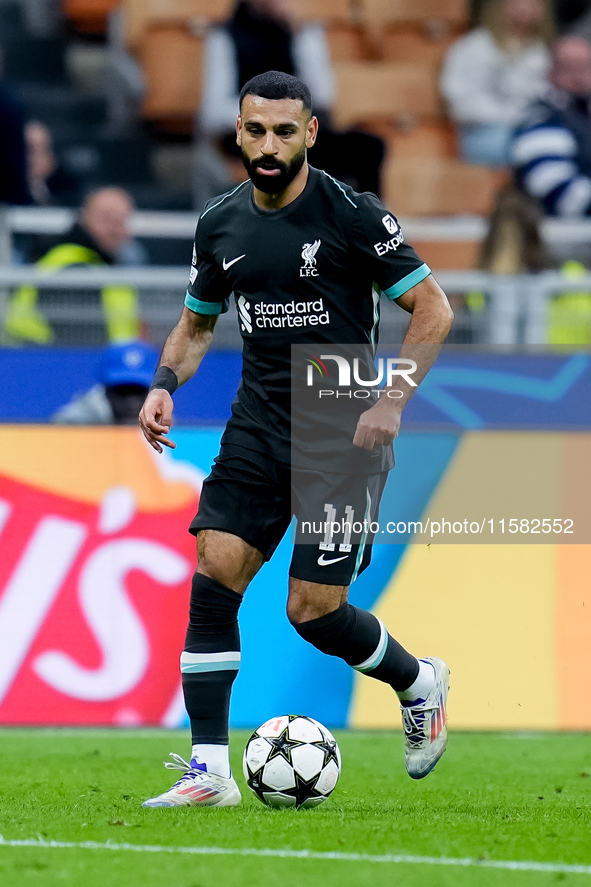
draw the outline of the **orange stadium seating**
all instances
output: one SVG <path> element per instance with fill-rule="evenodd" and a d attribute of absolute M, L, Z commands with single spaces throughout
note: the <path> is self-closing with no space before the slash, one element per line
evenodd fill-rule
<path fill-rule="evenodd" d="M 362 26 L 345 23 L 336 22 L 327 24 L 326 32 L 333 63 L 345 61 L 362 61 L 368 57 L 368 48 L 365 30 Z"/>
<path fill-rule="evenodd" d="M 445 54 L 450 46 L 456 39 L 456 35 L 447 33 L 437 39 L 423 32 L 409 29 L 401 29 L 396 27 L 385 31 L 382 38 L 382 57 L 384 61 L 395 62 L 405 61 L 423 65 L 439 71 Z"/>
<path fill-rule="evenodd" d="M 222 18 L 229 14 L 229 5 L 223 0 L 152 0 L 124 0 L 127 19 L 126 24 L 127 42 L 134 50 L 142 66 L 147 85 L 147 93 L 143 104 L 142 117 L 156 122 L 164 128 L 187 133 L 192 132 L 192 120 L 200 99 L 203 38 L 204 28 L 194 28 L 194 23 L 208 21 L 208 16 Z M 348 24 L 344 19 L 348 11 L 346 0 L 324 0 L 313 5 L 309 0 L 298 0 L 298 11 L 306 18 L 325 18 L 330 10 L 333 19 L 328 24 L 331 47 L 336 56 L 363 58 L 363 29 Z"/>
<path fill-rule="evenodd" d="M 500 182 L 500 172 L 488 168 L 467 164 L 454 160 L 431 158 L 393 158 L 387 163 L 384 178 L 385 201 L 401 216 L 441 216 L 457 214 L 486 215 L 490 213 Z"/>
<path fill-rule="evenodd" d="M 506 173 L 449 160 L 423 159 L 393 159 L 386 165 L 384 202 L 393 212 L 402 217 L 443 216 L 458 214 L 488 214 L 491 210 L 496 192 L 506 181 Z M 478 239 L 451 241 L 422 240 L 417 236 L 412 238 L 412 244 L 425 262 L 435 270 L 470 270 L 478 267 L 481 244 Z"/>
<path fill-rule="evenodd" d="M 229 17 L 234 4 L 232 0 L 123 0 L 122 5 L 125 15 L 126 44 L 135 49 L 139 48 L 147 30 L 151 26 L 163 24 L 185 25 L 192 20 L 199 22 L 222 21 Z"/>
<path fill-rule="evenodd" d="M 441 114 L 440 102 L 436 80 L 431 71 L 424 66 L 405 62 L 395 63 L 367 62 L 342 62 L 334 65 L 337 84 L 337 96 L 334 108 L 334 118 L 337 126 L 347 126 L 362 122 L 369 123 L 380 120 L 394 123 L 402 118 L 416 120 L 438 118 Z"/>
<path fill-rule="evenodd" d="M 163 25 L 146 30 L 142 44 L 140 57 L 146 80 L 147 90 L 142 109 L 144 119 L 157 122 L 165 129 L 176 132 L 191 133 L 193 125 L 193 118 L 201 97 L 201 82 L 203 62 L 203 38 L 195 35 L 187 28 Z"/>
<path fill-rule="evenodd" d="M 234 0 L 123 0 L 122 4 L 125 11 L 126 21 L 126 34 L 128 45 L 137 49 L 147 28 L 152 25 L 161 24 L 184 24 L 192 19 L 203 22 L 223 21 L 229 17 L 234 6 Z M 292 7 L 295 18 L 302 21 L 317 20 L 346 23 L 349 21 L 349 0 L 293 0 Z"/>
<path fill-rule="evenodd" d="M 423 27 L 429 16 L 439 13 L 451 22 L 460 23 L 465 16 L 465 0 L 447 0 L 443 13 L 433 0 L 362 0 L 365 25 L 358 14 L 352 15 L 348 0 L 293 0 L 292 7 L 299 20 L 321 20 L 325 23 L 337 80 L 338 94 L 335 109 L 335 122 L 339 127 L 362 123 L 382 134 L 398 156 L 453 156 L 454 141 L 444 120 L 437 84 L 438 66 L 451 39 L 449 31 Z M 144 118 L 160 122 L 192 118 L 200 93 L 199 61 L 203 55 L 200 40 L 208 23 L 222 20 L 230 14 L 234 0 L 124 0 L 127 41 L 143 66 L 148 86 L 143 112 Z M 384 26 L 370 34 L 377 14 L 384 15 Z M 367 59 L 380 58 L 381 63 Z"/>
<path fill-rule="evenodd" d="M 120 4 L 120 0 L 62 0 L 62 12 L 67 21 L 71 22 L 80 32 L 96 34 L 105 34 L 109 13 Z"/>
<path fill-rule="evenodd" d="M 426 158 L 431 157 L 453 159 L 457 156 L 457 146 L 455 133 L 452 126 L 446 121 L 422 124 L 407 129 L 403 127 L 389 127 L 377 129 L 377 134 L 383 138 L 389 149 L 390 154 L 398 159 L 407 158 Z"/>
<path fill-rule="evenodd" d="M 481 251 L 481 241 L 477 239 L 466 241 L 437 241 L 431 239 L 424 241 L 413 237 L 412 245 L 420 256 L 434 271 L 449 270 L 473 270 L 478 268 L 479 259 Z M 396 212 L 396 206 L 392 210 Z"/>
<path fill-rule="evenodd" d="M 303 21 L 323 20 L 327 22 L 337 21 L 346 22 L 350 20 L 350 5 L 349 0 L 291 0 L 290 4 L 290 8 L 296 19 Z"/>
<path fill-rule="evenodd" d="M 445 22 L 449 25 L 457 27 L 464 27 L 468 20 L 469 4 L 468 0 L 361 0 L 361 19 L 366 22 L 393 23 L 408 23 L 423 24 L 434 21 Z"/>

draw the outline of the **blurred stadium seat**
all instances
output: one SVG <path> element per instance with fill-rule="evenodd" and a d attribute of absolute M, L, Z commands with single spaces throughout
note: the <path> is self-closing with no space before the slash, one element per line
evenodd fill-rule
<path fill-rule="evenodd" d="M 120 0 L 62 0 L 62 9 L 65 19 L 74 25 L 78 31 L 91 34 L 106 34 L 108 18 L 111 11 L 120 5 Z"/>
<path fill-rule="evenodd" d="M 434 68 L 438 70 L 449 47 L 456 39 L 456 35 L 445 32 L 440 35 L 420 30 L 395 28 L 386 30 L 382 39 L 382 57 L 384 61 L 393 62 L 411 62 Z"/>
<path fill-rule="evenodd" d="M 424 261 L 435 271 L 470 271 L 478 268 L 481 246 L 480 241 L 453 241 L 421 240 L 413 238 L 412 245 Z M 398 211 L 395 204 L 393 210 Z"/>
<path fill-rule="evenodd" d="M 125 17 L 125 29 L 127 46 L 136 49 L 140 47 L 148 29 L 152 26 L 166 24 L 186 25 L 192 21 L 199 23 L 222 21 L 229 17 L 233 6 L 232 0 L 123 0 L 122 7 Z"/>
<path fill-rule="evenodd" d="M 453 37 L 448 29 L 425 27 L 437 12 L 439 19 L 454 25 L 464 23 L 466 12 L 464 0 L 452 0 L 442 12 L 432 0 L 417 0 L 416 4 L 401 0 L 380 4 L 381 0 L 366 0 L 361 21 L 359 15 L 352 15 L 348 0 L 298 0 L 294 4 L 295 17 L 302 21 L 321 20 L 326 28 L 339 92 L 334 109 L 334 122 L 338 128 L 362 124 L 375 130 L 401 158 L 411 156 L 446 158 L 455 157 L 455 140 L 445 120 L 437 82 L 439 65 Z M 126 39 L 142 66 L 147 85 L 141 116 L 165 130 L 191 134 L 194 113 L 199 103 L 201 90 L 202 36 L 208 23 L 221 20 L 231 13 L 229 0 L 124 0 Z M 378 39 L 372 31 L 372 25 L 381 15 L 383 22 Z"/>
<path fill-rule="evenodd" d="M 420 158 L 392 159 L 386 164 L 384 179 L 385 202 L 401 216 L 441 216 L 459 214 L 488 215 L 492 209 L 494 199 L 504 174 L 487 168 L 466 164 L 453 160 Z"/>
<path fill-rule="evenodd" d="M 185 24 L 192 20 L 204 23 L 222 21 L 230 17 L 234 6 L 233 0 L 123 0 L 122 7 L 125 11 L 127 44 L 136 49 L 140 44 L 147 28 L 153 25 L 168 23 Z M 329 24 L 336 23 L 347 24 L 350 20 L 349 0 L 294 0 L 293 11 L 295 18 L 300 21 L 310 21 L 321 20 Z M 100 0 L 87 0 L 87 2 L 100 2 Z"/>
<path fill-rule="evenodd" d="M 468 25 L 468 3 L 464 0 L 449 0 L 445 3 L 438 3 L 434 0 L 370 0 L 361 0 L 359 18 L 365 29 L 367 41 L 371 49 L 371 57 L 385 61 L 408 61 L 438 69 L 449 45 Z"/>
<path fill-rule="evenodd" d="M 457 155 L 456 137 L 452 126 L 448 122 L 442 121 L 441 123 L 423 124 L 407 129 L 403 127 L 385 127 L 379 131 L 379 135 L 384 139 L 392 155 L 397 159 L 408 158 L 443 158 L 454 159 Z"/>
<path fill-rule="evenodd" d="M 370 62 L 342 62 L 334 65 L 337 84 L 337 96 L 334 108 L 335 123 L 339 126 L 346 126 L 362 122 L 370 123 L 374 121 L 396 122 L 402 118 L 417 120 L 430 120 L 441 116 L 441 106 L 436 79 L 432 72 L 423 66 L 406 62 L 392 63 Z"/>
<path fill-rule="evenodd" d="M 338 22 L 327 23 L 326 32 L 330 50 L 332 62 L 363 61 L 368 57 L 368 49 L 365 29 L 358 25 Z"/>
<path fill-rule="evenodd" d="M 322 20 L 327 23 L 337 21 L 346 22 L 351 20 L 351 12 L 349 0 L 292 0 L 290 7 L 295 18 L 300 21 L 309 21 Z"/>
<path fill-rule="evenodd" d="M 469 3 L 465 0 L 409 0 L 361 0 L 361 13 L 364 21 L 369 22 L 392 23 L 409 23 L 424 24 L 430 22 L 444 22 L 453 27 L 464 27 L 468 21 L 469 15 Z"/>
<path fill-rule="evenodd" d="M 140 57 L 146 81 L 147 90 L 142 109 L 143 119 L 156 122 L 165 129 L 188 133 L 192 131 L 194 114 L 200 102 L 203 59 L 203 38 L 194 35 L 187 26 L 162 26 L 148 28 L 142 42 Z"/>

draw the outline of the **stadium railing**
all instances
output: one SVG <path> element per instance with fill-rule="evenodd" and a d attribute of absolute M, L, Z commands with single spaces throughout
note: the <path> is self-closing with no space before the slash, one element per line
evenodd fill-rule
<path fill-rule="evenodd" d="M 484 272 L 444 271 L 437 274 L 437 279 L 452 300 L 456 316 L 448 341 L 452 344 L 540 345 L 549 342 L 550 302 L 558 294 L 565 292 L 591 294 L 591 273 L 578 278 L 575 283 L 558 272 L 510 276 L 494 275 Z M 136 286 L 140 294 L 140 314 L 144 335 L 160 345 L 179 317 L 187 282 L 186 267 L 114 268 L 69 269 L 52 274 L 41 272 L 34 266 L 0 266 L 0 328 L 12 289 L 25 284 L 59 293 L 60 297 L 51 304 L 43 306 L 43 314 L 50 323 L 67 321 L 71 339 L 64 345 L 101 344 L 88 341 L 87 328 L 100 326 L 102 314 L 99 304 L 83 305 L 79 291 L 96 290 L 106 285 L 125 284 Z M 394 343 L 401 341 L 408 322 L 408 313 L 383 307 L 380 341 Z M 220 317 L 214 344 L 219 348 L 236 349 L 242 344 L 233 304 L 229 312 Z"/>
<path fill-rule="evenodd" d="M 179 317 L 188 276 L 188 267 L 131 267 L 72 269 L 49 275 L 32 266 L 9 264 L 12 234 L 25 233 L 60 234 L 67 230 L 75 215 L 71 210 L 53 208 L 9 208 L 0 212 L 0 330 L 11 293 L 23 284 L 59 292 L 59 298 L 42 309 L 49 322 L 67 319 L 74 345 L 89 342 L 82 333 L 90 325 L 100 326 L 102 315 L 98 304 L 82 305 L 76 291 L 98 289 L 107 284 L 131 284 L 139 289 L 142 327 L 145 336 L 160 345 Z M 574 280 L 558 272 L 510 276 L 493 275 L 484 272 L 436 270 L 436 278 L 451 298 L 456 317 L 449 341 L 458 344 L 544 344 L 550 341 L 551 302 L 559 293 L 582 294 L 591 299 L 591 273 Z M 415 219 L 402 220 L 406 236 L 412 242 L 481 240 L 486 230 L 485 220 L 475 218 Z M 192 240 L 198 215 L 190 213 L 137 212 L 131 220 L 131 232 L 138 237 L 176 238 Z M 590 242 L 591 221 L 568 222 L 549 220 L 542 226 L 545 239 L 555 245 L 584 245 Z M 380 341 L 394 343 L 401 340 L 408 322 L 407 313 L 383 306 Z M 219 348 L 239 348 L 241 343 L 235 310 L 232 305 L 228 314 L 220 316 L 214 344 Z M 567 326 L 576 323 L 576 317 L 567 318 Z M 584 323 L 591 324 L 590 318 L 583 318 Z"/>
<path fill-rule="evenodd" d="M 10 240 L 14 234 L 37 234 L 58 235 L 64 233 L 75 220 L 76 214 L 72 209 L 56 207 L 3 207 L 0 203 L 0 252 L 4 248 L 10 250 Z M 487 231 L 487 221 L 479 216 L 461 216 L 400 218 L 407 239 L 414 244 L 420 242 L 481 242 Z M 199 216 L 196 212 L 138 211 L 131 216 L 130 231 L 133 236 L 145 238 L 175 238 L 192 240 Z M 549 246 L 565 247 L 589 244 L 591 240 L 591 219 L 546 219 L 541 226 L 542 236 Z"/>

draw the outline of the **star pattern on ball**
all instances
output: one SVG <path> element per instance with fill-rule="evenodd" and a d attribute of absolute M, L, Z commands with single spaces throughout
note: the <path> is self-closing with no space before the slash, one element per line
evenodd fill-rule
<path fill-rule="evenodd" d="M 254 774 L 251 773 L 249 783 L 253 791 L 255 791 L 261 798 L 263 789 L 261 777 L 261 771 Z"/>
<path fill-rule="evenodd" d="M 314 719 L 301 715 L 288 714 L 267 721 L 250 736 L 244 753 L 243 767 L 248 786 L 263 803 L 272 807 L 314 807 L 324 802 L 334 789 L 340 773 L 340 754 L 338 746 L 330 732 Z"/>
<path fill-rule="evenodd" d="M 330 761 L 334 761 L 337 766 L 339 765 L 337 754 L 337 742 L 333 739 L 324 738 L 324 740 L 320 742 L 319 741 L 315 742 L 315 746 L 323 750 L 324 754 L 324 760 L 323 767 L 327 765 Z"/>
<path fill-rule="evenodd" d="M 283 757 L 290 765 L 293 765 L 291 752 L 295 748 L 305 744 L 306 743 L 289 738 L 288 733 L 288 726 L 287 726 L 280 735 L 274 738 L 270 737 L 266 737 L 266 741 L 273 747 L 267 759 L 269 761 L 279 756 Z"/>
<path fill-rule="evenodd" d="M 320 795 L 315 789 L 315 784 L 317 780 L 317 775 L 308 781 L 304 780 L 299 774 L 295 774 L 296 781 L 296 785 L 295 789 L 290 790 L 289 793 L 296 798 L 296 808 L 299 807 L 307 801 Z"/>

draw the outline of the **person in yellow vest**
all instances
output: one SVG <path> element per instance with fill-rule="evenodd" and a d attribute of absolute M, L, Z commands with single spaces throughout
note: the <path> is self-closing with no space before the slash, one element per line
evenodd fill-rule
<path fill-rule="evenodd" d="M 572 259 L 563 263 L 560 269 L 564 277 L 571 281 L 573 285 L 572 290 L 561 292 L 552 299 L 549 305 L 548 332 L 548 343 L 555 345 L 591 345 L 591 293 L 577 287 L 578 281 L 588 273 L 587 268 L 580 262 Z"/>
<path fill-rule="evenodd" d="M 481 249 L 480 268 L 498 275 L 537 273 L 553 267 L 556 263 L 542 238 L 541 229 L 542 214 L 540 204 L 528 195 L 517 190 L 512 186 L 507 186 L 499 192 L 494 210 L 489 221 L 489 230 Z M 562 263 L 559 269 L 565 278 L 572 282 L 572 289 L 557 292 L 548 303 L 547 310 L 546 341 L 539 344 L 560 345 L 591 345 L 591 293 L 581 289 L 577 282 L 587 274 L 587 268 L 581 262 L 571 259 Z M 465 301 L 473 316 L 484 310 L 486 299 L 484 292 L 474 291 L 467 294 Z"/>
<path fill-rule="evenodd" d="M 137 289 L 123 285 L 108 285 L 97 291 L 36 288 L 30 285 L 22 285 L 9 300 L 4 325 L 4 338 L 7 344 L 64 345 L 98 345 L 110 342 L 123 342 L 139 338 L 140 328 Z M 37 267 L 51 272 L 70 267 L 113 265 L 130 239 L 128 223 L 134 208 L 133 201 L 127 192 L 119 188 L 109 187 L 99 189 L 89 194 L 81 208 L 79 219 L 66 234 L 53 243 L 37 263 Z"/>

